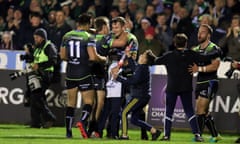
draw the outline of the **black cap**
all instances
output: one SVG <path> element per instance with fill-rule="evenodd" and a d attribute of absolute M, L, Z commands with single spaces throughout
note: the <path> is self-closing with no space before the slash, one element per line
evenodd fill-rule
<path fill-rule="evenodd" d="M 35 30 L 34 35 L 36 35 L 40 36 L 46 40 L 47 40 L 47 34 L 46 30 L 43 29 L 43 28 L 39 28 Z"/>

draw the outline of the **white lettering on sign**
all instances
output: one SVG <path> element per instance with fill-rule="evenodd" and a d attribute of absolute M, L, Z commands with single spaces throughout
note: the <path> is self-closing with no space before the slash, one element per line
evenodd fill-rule
<path fill-rule="evenodd" d="M 20 58 L 21 53 L 17 53 L 19 54 L 16 54 L 16 65 L 15 69 L 20 70 L 24 69 L 24 61 L 21 61 Z"/>
<path fill-rule="evenodd" d="M 53 105 L 54 107 L 54 96 L 55 94 L 53 93 L 55 92 L 49 89 L 47 89 L 46 93 L 45 93 L 47 98 L 48 106 L 52 107 Z"/>
<path fill-rule="evenodd" d="M 153 119 L 155 117 L 164 117 L 164 111 L 160 112 L 160 111 L 155 112 L 157 111 L 153 111 L 152 114 Z"/>
<path fill-rule="evenodd" d="M 23 90 L 19 88 L 15 88 L 11 90 L 9 90 L 5 87 L 0 87 L 0 103 L 7 104 L 12 104 L 17 105 L 23 103 L 24 97 Z"/>
<path fill-rule="evenodd" d="M 239 112 L 240 110 L 240 105 L 239 107 L 240 100 L 238 96 L 236 99 L 237 100 L 234 100 L 233 104 L 229 103 L 231 102 L 231 96 L 227 96 L 224 98 L 220 96 L 216 96 L 215 101 L 214 99 L 214 103 L 212 102 L 211 102 L 209 111 L 214 112 L 220 112 L 220 110 L 221 110 L 226 113 L 232 113 Z"/>
<path fill-rule="evenodd" d="M 230 112 L 231 113 L 240 112 L 240 105 L 239 105 L 240 103 L 240 99 L 238 97 L 236 101 L 235 101 L 233 106 Z"/>
<path fill-rule="evenodd" d="M 5 87 L 0 87 L 0 103 L 8 104 L 7 95 L 8 97 L 8 89 Z"/>
<path fill-rule="evenodd" d="M 6 69 L 7 68 L 8 58 L 7 54 L 5 53 L 0 53 L 0 69 Z"/>
<path fill-rule="evenodd" d="M 10 91 L 9 96 L 9 101 L 13 104 L 17 105 L 23 103 L 24 97 L 23 90 L 19 88 L 14 88 L 14 89 Z"/>
<path fill-rule="evenodd" d="M 221 106 L 222 110 L 226 113 L 229 112 L 230 104 L 230 96 L 228 96 L 227 95 L 226 100 L 224 100 L 220 97 L 216 97 L 216 100 L 215 111 L 219 111 L 219 110 Z"/>

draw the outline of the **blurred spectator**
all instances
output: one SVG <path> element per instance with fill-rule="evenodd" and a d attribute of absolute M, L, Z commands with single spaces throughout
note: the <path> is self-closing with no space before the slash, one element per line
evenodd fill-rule
<path fill-rule="evenodd" d="M 127 12 L 125 16 L 126 24 L 126 30 L 130 32 L 132 32 L 134 26 L 129 14 Z"/>
<path fill-rule="evenodd" d="M 139 42 L 144 40 L 145 38 L 145 34 L 144 36 L 146 29 L 147 31 L 147 28 L 151 26 L 151 22 L 149 18 L 145 17 L 141 19 L 141 29 L 138 30 L 134 33 L 137 38 Z"/>
<path fill-rule="evenodd" d="M 117 4 L 120 14 L 120 16 L 125 17 L 126 13 L 129 13 L 128 6 L 128 0 L 118 0 L 118 6 Z"/>
<path fill-rule="evenodd" d="M 186 8 L 189 12 L 190 15 L 190 12 L 194 6 L 195 4 L 195 0 L 182 0 L 180 1 L 184 4 L 181 4 L 185 6 L 183 7 L 187 7 Z"/>
<path fill-rule="evenodd" d="M 220 23 L 219 24 L 215 29 L 213 32 L 212 37 L 213 38 L 211 38 L 213 42 L 219 44 L 220 40 L 226 36 L 228 27 L 229 26 L 229 22 L 227 21 L 223 21 Z"/>
<path fill-rule="evenodd" d="M 13 16 L 12 20 L 9 20 L 7 24 L 6 30 L 11 31 L 13 31 L 15 35 L 13 37 L 13 41 L 17 48 L 23 50 L 23 44 L 24 46 L 23 40 L 23 36 L 21 35 L 25 32 L 25 28 L 27 24 L 27 23 L 23 18 L 23 16 L 22 9 L 18 7 L 15 7 L 13 14 Z"/>
<path fill-rule="evenodd" d="M 28 43 L 32 43 L 32 44 L 34 43 L 33 34 L 36 29 L 41 28 L 45 28 L 45 26 L 42 19 L 42 15 L 41 14 L 37 12 L 32 12 L 34 13 L 30 13 L 29 21 L 30 23 L 29 25 L 25 31 L 23 37 L 24 37 L 24 41 L 23 39 L 24 44 Z"/>
<path fill-rule="evenodd" d="M 62 11 L 64 12 L 65 16 L 65 22 L 72 28 L 70 29 L 75 29 L 76 25 L 75 21 L 70 17 L 70 5 L 66 4 L 68 5 L 62 5 Z"/>
<path fill-rule="evenodd" d="M 209 3 L 205 0 L 196 0 L 196 5 L 198 6 L 199 14 L 200 15 L 207 13 L 209 13 Z"/>
<path fill-rule="evenodd" d="M 222 38 L 219 42 L 219 46 L 222 48 L 224 56 L 229 56 L 233 58 L 235 60 L 239 61 L 240 59 L 240 16 L 238 15 L 234 15 L 231 21 L 231 25 L 229 27 L 227 31 L 226 37 Z"/>
<path fill-rule="evenodd" d="M 7 1 L 3 0 L 0 0 L 0 17 L 1 17 L 5 18 L 7 15 L 8 5 Z"/>
<path fill-rule="evenodd" d="M 14 18 L 14 8 L 16 8 L 12 5 L 8 7 L 10 8 L 7 9 L 7 14 L 5 20 L 7 23 L 12 21 Z"/>
<path fill-rule="evenodd" d="M 154 5 L 150 4 L 147 4 L 145 8 L 145 17 L 147 17 L 150 21 L 153 26 L 155 26 L 156 23 L 154 19 L 155 19 L 154 16 L 155 12 L 155 8 Z"/>
<path fill-rule="evenodd" d="M 47 21 L 47 23 L 48 21 L 47 26 L 49 29 L 55 26 L 56 24 L 56 11 L 55 10 L 51 10 L 48 15 Z"/>
<path fill-rule="evenodd" d="M 57 0 L 41 0 L 41 6 L 43 13 L 43 17 L 46 18 L 47 18 L 48 15 L 51 10 L 55 10 L 60 8 L 60 6 Z"/>
<path fill-rule="evenodd" d="M 134 18 L 133 14 L 129 11 L 128 6 L 128 0 L 118 0 L 117 6 L 119 11 L 119 16 L 121 16 L 125 18 L 127 21 L 128 19 L 128 28 L 130 31 L 133 27 L 133 24 L 130 23 L 134 20 Z"/>
<path fill-rule="evenodd" d="M 133 21 L 135 18 L 135 16 L 137 12 L 139 9 L 139 5 L 137 0 L 130 0 L 128 4 L 128 9 L 130 13 L 131 13 L 134 18 Z"/>
<path fill-rule="evenodd" d="M 87 8 L 87 7 L 84 2 L 84 0 L 75 0 L 77 1 L 73 1 L 71 7 L 71 11 L 72 13 L 71 14 L 74 19 L 77 19 L 79 15 L 85 12 L 86 12 Z"/>
<path fill-rule="evenodd" d="M 175 31 L 177 33 L 183 33 L 187 35 L 187 37 L 191 37 L 193 33 L 195 27 L 192 25 L 191 20 L 191 19 L 187 10 L 185 7 L 181 7 L 179 11 L 178 10 L 178 15 L 180 19 L 178 23 L 177 27 Z M 192 38 L 189 38 L 188 41 L 188 46 L 190 46 L 192 41 L 190 39 Z"/>
<path fill-rule="evenodd" d="M 190 16 L 192 20 L 192 24 L 197 28 L 199 26 L 198 21 L 198 17 L 199 13 L 198 6 L 196 5 L 194 5 L 191 11 L 191 15 L 190 13 L 191 16 Z"/>
<path fill-rule="evenodd" d="M 93 4 L 89 6 L 86 12 L 86 13 L 90 14 L 94 19 L 96 16 L 96 12 L 95 5 Z"/>
<path fill-rule="evenodd" d="M 36 0 L 31 0 L 29 7 L 29 12 L 27 13 L 38 13 L 42 15 L 43 15 L 43 10 L 42 10 L 40 1 Z"/>
<path fill-rule="evenodd" d="M 107 16 L 108 16 L 111 9 L 113 5 L 113 0 L 100 0 L 101 2 L 101 4 L 103 8 L 103 12 L 104 14 L 102 15 Z"/>
<path fill-rule="evenodd" d="M 138 10 L 135 14 L 134 18 L 135 16 L 135 18 L 133 22 L 134 25 L 134 29 L 133 33 L 134 33 L 140 29 L 141 29 L 141 21 L 144 16 L 144 14 L 143 10 Z"/>
<path fill-rule="evenodd" d="M 176 32 L 177 26 L 180 20 L 180 14 L 179 16 L 182 7 L 180 1 L 177 1 L 173 3 L 173 12 L 170 19 L 170 24 L 169 22 L 170 26 L 174 32 Z"/>
<path fill-rule="evenodd" d="M 227 8 L 228 17 L 232 17 L 232 15 L 236 14 L 240 14 L 240 4 L 239 0 L 226 0 L 226 4 Z"/>
<path fill-rule="evenodd" d="M 109 19 L 112 19 L 119 16 L 120 14 L 118 7 L 114 6 L 112 6 L 112 8 L 110 10 L 109 15 Z"/>
<path fill-rule="evenodd" d="M 168 24 L 167 26 L 167 18 L 165 13 L 159 13 L 156 18 L 157 24 L 155 28 L 156 36 L 157 39 L 161 42 L 162 42 L 163 46 L 166 51 L 168 51 L 170 46 L 172 45 L 172 40 L 173 34 L 172 30 Z"/>
<path fill-rule="evenodd" d="M 207 24 L 211 26 L 212 28 L 213 24 L 213 17 L 212 16 L 208 14 L 205 14 L 199 17 L 199 22 L 200 26 L 202 24 Z"/>
<path fill-rule="evenodd" d="M 49 28 L 48 26 L 46 27 L 49 38 L 49 40 L 51 40 L 56 46 L 59 53 L 59 50 L 61 43 L 63 35 L 71 30 L 72 30 L 70 26 L 66 23 L 65 18 L 66 18 L 64 12 L 62 10 L 58 10 L 57 12 L 56 10 L 56 22 L 54 27 Z"/>
<path fill-rule="evenodd" d="M 162 42 L 158 41 L 160 40 L 155 39 L 155 31 L 154 27 L 150 26 L 151 27 L 148 27 L 144 33 L 144 37 L 145 37 L 143 41 L 139 41 L 139 45 L 138 54 L 139 55 L 143 54 L 146 50 L 152 50 L 153 54 L 157 56 L 161 56 L 165 51 L 164 46 L 163 48 Z"/>
<path fill-rule="evenodd" d="M 163 5 L 163 0 L 152 0 L 151 4 L 155 6 L 155 13 L 158 13 L 163 12 L 163 8 L 164 10 Z"/>
<path fill-rule="evenodd" d="M 94 1 L 95 5 L 95 15 L 96 13 L 95 17 L 107 15 L 105 13 L 104 7 L 101 1 L 102 0 L 96 0 Z"/>
<path fill-rule="evenodd" d="M 226 1 L 224 0 L 214 0 L 214 5 L 213 9 L 211 6 L 210 9 L 210 14 L 213 18 L 213 25 L 216 27 L 223 21 L 227 19 L 227 17 L 225 16 L 227 16 Z"/>
<path fill-rule="evenodd" d="M 204 14 L 209 13 L 209 4 L 204 0 L 196 0 L 196 4 L 194 6 L 192 10 L 191 16 L 192 20 L 192 24 L 193 23 L 195 27 L 198 27 L 199 25 L 198 21 L 200 16 Z"/>
<path fill-rule="evenodd" d="M 21 9 L 19 8 L 15 8 L 13 11 L 13 17 L 10 17 L 12 18 L 8 21 L 7 28 L 9 30 L 13 30 L 21 28 L 20 27 L 20 23 L 22 23 L 23 22 Z"/>
<path fill-rule="evenodd" d="M 3 31 L 5 29 L 6 25 L 6 24 L 3 17 L 1 15 L 0 17 L 0 31 Z"/>
<path fill-rule="evenodd" d="M 146 5 L 147 5 L 147 1 L 145 0 L 129 0 L 130 3 L 132 1 L 137 3 L 140 10 L 141 8 L 142 10 L 145 9 Z"/>
<path fill-rule="evenodd" d="M 9 32 L 11 31 L 5 31 L 1 33 L 1 38 L 2 36 L 0 44 L 0 49 L 9 50 L 16 50 L 16 47 L 13 42 L 12 37 L 14 34 L 14 32 L 13 31 Z"/>
<path fill-rule="evenodd" d="M 170 25 L 170 22 L 173 11 L 173 3 L 171 2 L 165 1 L 164 4 L 164 11 L 163 11 L 165 14 L 167 20 L 166 23 L 168 25 Z"/>

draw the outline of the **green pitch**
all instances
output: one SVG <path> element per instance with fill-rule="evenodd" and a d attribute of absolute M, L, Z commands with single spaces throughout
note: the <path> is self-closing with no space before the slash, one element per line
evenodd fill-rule
<path fill-rule="evenodd" d="M 151 143 L 174 144 L 193 144 L 197 142 L 192 142 L 193 135 L 189 132 L 174 132 L 172 133 L 172 137 L 170 142 L 154 141 L 149 140 L 147 141 L 140 140 L 140 131 L 138 130 L 130 130 L 129 133 L 130 140 L 111 140 L 104 137 L 103 139 L 82 139 L 79 132 L 77 128 L 73 128 L 73 134 L 74 138 L 72 139 L 66 139 L 65 136 L 65 128 L 63 127 L 55 127 L 48 129 L 37 129 L 27 128 L 27 126 L 21 125 L 0 125 L 0 144 L 147 144 Z M 217 143 L 228 144 L 234 144 L 234 142 L 237 138 L 237 136 L 235 135 L 226 134 L 222 134 L 222 140 Z M 203 143 L 209 143 L 208 141 L 210 137 L 208 134 L 204 135 L 205 142 Z M 151 136 L 149 133 L 149 137 L 151 140 Z"/>

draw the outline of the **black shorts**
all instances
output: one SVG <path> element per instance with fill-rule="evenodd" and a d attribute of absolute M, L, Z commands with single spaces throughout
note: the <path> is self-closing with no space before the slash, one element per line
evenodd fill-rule
<path fill-rule="evenodd" d="M 105 79 L 100 77 L 95 76 L 93 77 L 95 90 L 104 90 L 105 92 L 106 88 L 106 83 Z"/>
<path fill-rule="evenodd" d="M 217 90 L 218 90 L 219 81 L 217 80 L 210 80 L 207 82 L 197 84 L 195 92 L 196 100 L 199 96 L 202 97 L 212 100 L 214 98 L 215 98 Z"/>
<path fill-rule="evenodd" d="M 73 88 L 78 87 L 79 90 L 81 91 L 90 90 L 94 90 L 93 78 L 94 77 L 90 76 L 86 78 L 85 79 L 76 81 L 72 80 L 66 80 L 66 88 L 69 89 Z"/>

